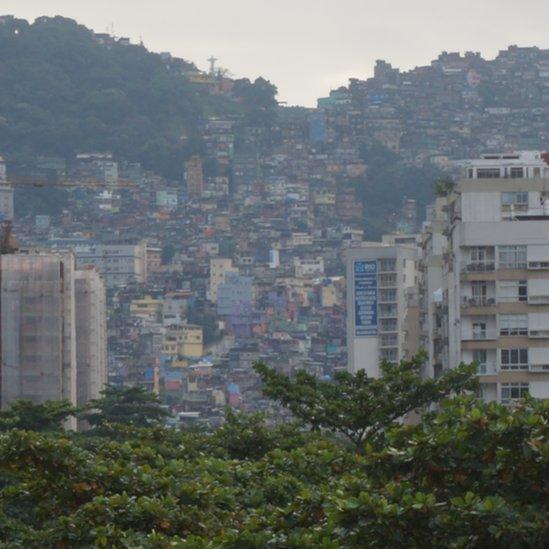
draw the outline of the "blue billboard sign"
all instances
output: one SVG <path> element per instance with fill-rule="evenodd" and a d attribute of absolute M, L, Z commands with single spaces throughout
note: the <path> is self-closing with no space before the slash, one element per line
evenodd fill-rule
<path fill-rule="evenodd" d="M 354 270 L 354 303 L 355 325 L 355 337 L 368 336 L 378 336 L 377 301 L 377 261 L 355 261 L 353 266 Z"/>

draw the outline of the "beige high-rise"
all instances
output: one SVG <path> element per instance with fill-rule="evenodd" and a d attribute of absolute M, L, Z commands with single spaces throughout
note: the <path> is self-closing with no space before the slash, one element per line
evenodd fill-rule
<path fill-rule="evenodd" d="M 66 399 L 75 404 L 82 404 L 97 395 L 105 382 L 106 358 L 105 293 L 103 283 L 95 271 L 75 271 L 74 256 L 69 253 L 58 254 L 37 252 L 3 255 L 0 259 L 0 277 L 1 335 L 0 404 L 4 410 L 15 400 L 24 398 L 38 404 L 50 400 Z"/>
<path fill-rule="evenodd" d="M 463 362 L 477 362 L 483 398 L 507 403 L 528 393 L 535 397 L 549 398 L 549 166 L 546 155 L 534 151 L 511 154 L 492 154 L 464 164 L 466 178 L 461 180 L 445 202 L 425 242 L 433 241 L 433 237 L 440 235 L 440 247 L 424 246 L 424 272 L 433 275 L 424 287 L 429 289 L 424 298 L 425 323 L 431 354 L 433 375 Z"/>

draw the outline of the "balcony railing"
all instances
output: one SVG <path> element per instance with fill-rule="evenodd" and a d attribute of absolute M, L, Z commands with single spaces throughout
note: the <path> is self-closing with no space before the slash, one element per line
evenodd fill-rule
<path fill-rule="evenodd" d="M 549 338 L 549 329 L 538 329 L 534 330 L 529 330 L 528 335 L 531 338 Z"/>
<path fill-rule="evenodd" d="M 462 334 L 462 340 L 466 341 L 489 340 L 494 340 L 498 338 L 497 332 L 494 330 L 488 329 L 481 331 L 475 331 L 464 334 Z"/>
<path fill-rule="evenodd" d="M 528 303 L 533 305 L 540 304 L 549 304 L 549 295 L 529 295 L 528 298 Z"/>
<path fill-rule="evenodd" d="M 478 364 L 478 368 L 477 373 L 479 375 L 493 375 L 497 374 L 497 367 L 495 363 L 485 363 L 483 364 Z"/>
<path fill-rule="evenodd" d="M 476 262 L 467 264 L 463 267 L 462 272 L 467 273 L 489 272 L 493 272 L 495 269 L 495 261 L 489 261 L 487 262 Z"/>
<path fill-rule="evenodd" d="M 464 296 L 462 299 L 462 307 L 491 307 L 496 305 L 496 299 L 493 297 L 480 296 L 478 297 L 472 297 Z"/>

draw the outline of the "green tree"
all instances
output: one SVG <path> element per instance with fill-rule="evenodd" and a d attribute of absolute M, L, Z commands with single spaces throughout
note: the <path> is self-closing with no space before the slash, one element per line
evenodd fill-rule
<path fill-rule="evenodd" d="M 469 395 L 444 400 L 437 410 L 423 415 L 418 425 L 393 424 L 385 430 L 384 444 L 359 454 L 323 435 L 279 437 L 280 429 L 267 427 L 257 416 L 250 418 L 237 414 L 227 429 L 208 433 L 180 432 L 158 426 L 143 428 L 112 424 L 92 436 L 51 432 L 38 433 L 13 429 L 0 434 L 0 538 L 5 547 L 188 547 L 193 549 L 251 547 L 423 547 L 426 543 L 433 548 L 546 547 L 548 502 L 545 486 L 547 476 L 549 404 L 528 399 L 511 407 L 481 402 Z"/>
<path fill-rule="evenodd" d="M 424 379 L 421 375 L 421 367 L 425 360 L 425 355 L 421 353 L 410 360 L 404 360 L 397 364 L 384 361 L 381 365 L 381 377 L 371 378 L 362 370 L 354 374 L 343 372 L 336 373 L 333 382 L 321 380 L 302 370 L 298 371 L 293 379 L 280 373 L 262 363 L 255 363 L 254 368 L 263 381 L 263 393 L 289 409 L 295 417 L 310 425 L 313 430 L 325 429 L 345 436 L 359 451 L 363 449 L 365 441 L 370 440 L 393 423 L 415 410 L 424 408 L 443 399 L 450 394 L 474 390 L 477 386 L 475 365 L 463 365 L 446 372 L 437 379 Z"/>
<path fill-rule="evenodd" d="M 126 388 L 119 388 L 110 386 L 103 390 L 101 398 L 90 401 L 86 410 L 80 415 L 80 419 L 87 420 L 93 427 L 99 427 L 110 423 L 138 426 L 145 426 L 157 423 L 169 415 L 167 411 L 161 407 L 159 398 L 154 394 L 139 386 Z"/>
<path fill-rule="evenodd" d="M 28 400 L 16 400 L 10 404 L 10 409 L 0 412 L 0 430 L 19 429 L 35 431 L 52 431 L 61 430 L 63 422 L 76 414 L 77 410 L 68 400 L 54 401 L 47 401 L 41 404 L 34 404 Z"/>
<path fill-rule="evenodd" d="M 455 181 L 449 177 L 443 177 L 436 180 L 434 186 L 436 196 L 443 197 L 448 196 L 454 189 L 455 185 Z"/>

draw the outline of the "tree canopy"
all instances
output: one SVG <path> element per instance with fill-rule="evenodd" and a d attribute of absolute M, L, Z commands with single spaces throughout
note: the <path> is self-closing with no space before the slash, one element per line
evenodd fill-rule
<path fill-rule="evenodd" d="M 549 403 L 528 398 L 511 406 L 479 401 L 473 393 L 456 394 L 474 386 L 472 369 L 462 366 L 454 374 L 425 385 L 415 378 L 421 357 L 395 365 L 383 364 L 383 383 L 361 375 L 342 375 L 330 385 L 316 384 L 302 373 L 290 380 L 261 365 L 256 368 L 266 380 L 266 391 L 291 403 L 297 418 L 327 429 L 313 431 L 301 429 L 299 421 L 273 425 L 265 415 L 227 411 L 225 424 L 216 430 L 190 431 L 168 429 L 159 423 L 157 398 L 142 390 L 109 388 L 93 405 L 104 417 L 83 434 L 54 429 L 68 409 L 67 403 L 16 403 L 7 415 L 18 419 L 0 433 L 0 538 L 5 547 L 132 547 L 159 548 L 180 547 L 196 549 L 282 547 L 292 548 L 415 547 L 454 548 L 515 547 L 541 548 L 547 546 L 547 480 Z M 363 453 L 343 443 L 329 431 L 360 433 L 365 424 L 376 437 L 365 436 Z M 415 425 L 394 421 L 399 413 L 438 400 L 437 409 L 422 412 Z M 50 424 L 39 419 L 42 415 L 51 419 Z"/>
<path fill-rule="evenodd" d="M 50 431 L 61 430 L 64 421 L 76 414 L 77 410 L 68 400 L 54 401 L 47 401 L 42 404 L 34 404 L 30 401 L 26 400 L 19 400 L 13 402 L 8 410 L 0 411 L 0 431 L 12 429 L 19 429 L 37 431 Z"/>
<path fill-rule="evenodd" d="M 320 380 L 303 370 L 298 371 L 293 379 L 261 363 L 255 363 L 254 368 L 262 378 L 264 394 L 290 410 L 292 414 L 316 430 L 321 428 L 344 435 L 361 451 L 365 441 L 373 438 L 396 421 L 403 419 L 407 414 L 438 402 L 450 394 L 458 394 L 476 389 L 475 366 L 462 364 L 457 368 L 449 370 L 437 379 L 423 378 L 420 371 L 425 358 L 422 353 L 409 360 L 404 360 L 397 364 L 384 361 L 381 365 L 381 374 L 379 378 L 368 377 L 363 370 L 353 374 L 346 372 L 337 372 L 333 381 Z"/>
<path fill-rule="evenodd" d="M 144 427 L 158 422 L 168 416 L 167 410 L 161 407 L 159 397 L 140 386 L 121 388 L 109 386 L 102 391 L 102 397 L 89 402 L 84 412 L 80 414 L 81 419 L 88 421 L 91 426 L 103 426 L 107 424 L 118 424 L 138 426 Z"/>
<path fill-rule="evenodd" d="M 528 399 L 514 407 L 479 402 L 472 396 L 461 396 L 443 402 L 439 411 L 426 414 L 418 425 L 392 424 L 384 433 L 384 443 L 360 454 L 321 434 L 295 432 L 289 436 L 288 426 L 270 427 L 257 418 L 233 417 L 223 433 L 180 432 L 157 427 L 110 426 L 98 433 L 93 430 L 84 434 L 40 433 L 15 429 L 0 434 L 0 538 L 8 547 L 187 547 L 191 548 L 294 547 L 425 547 L 546 547 L 547 494 L 546 489 L 548 404 Z"/>

